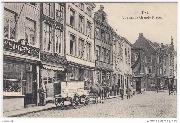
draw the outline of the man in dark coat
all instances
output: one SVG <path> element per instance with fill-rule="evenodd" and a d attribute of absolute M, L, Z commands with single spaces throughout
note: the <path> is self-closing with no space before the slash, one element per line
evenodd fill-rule
<path fill-rule="evenodd" d="M 127 99 L 130 99 L 131 91 L 129 87 L 126 89 Z"/>
<path fill-rule="evenodd" d="M 121 85 L 120 89 L 120 93 L 122 101 L 123 99 L 124 94 L 124 90 Z"/>

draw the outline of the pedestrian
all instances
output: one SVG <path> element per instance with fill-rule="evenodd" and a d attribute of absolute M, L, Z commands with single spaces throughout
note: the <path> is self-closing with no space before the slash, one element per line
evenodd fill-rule
<path fill-rule="evenodd" d="M 157 85 L 156 88 L 157 94 L 159 90 L 159 87 Z"/>
<path fill-rule="evenodd" d="M 120 93 L 122 101 L 123 99 L 124 94 L 124 90 L 121 85 L 120 89 Z"/>
<path fill-rule="evenodd" d="M 128 99 L 130 99 L 131 91 L 129 87 L 128 86 L 126 90 L 127 98 Z"/>

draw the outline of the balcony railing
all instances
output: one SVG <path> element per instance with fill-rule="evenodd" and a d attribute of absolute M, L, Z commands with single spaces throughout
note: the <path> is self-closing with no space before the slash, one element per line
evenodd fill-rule
<path fill-rule="evenodd" d="M 101 68 L 107 70 L 113 70 L 113 64 L 111 64 L 101 61 L 95 61 L 96 66 L 97 68 Z"/>
<path fill-rule="evenodd" d="M 32 56 L 38 58 L 39 58 L 39 53 L 40 49 L 35 47 L 30 46 L 27 44 L 21 44 L 20 42 L 16 42 L 10 39 L 4 39 L 4 44 L 3 42 L 4 47 L 3 45 L 4 51 L 8 51 L 24 55 Z"/>

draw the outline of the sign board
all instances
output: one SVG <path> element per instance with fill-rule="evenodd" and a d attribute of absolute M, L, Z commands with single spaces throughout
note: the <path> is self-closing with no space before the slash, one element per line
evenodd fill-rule
<path fill-rule="evenodd" d="M 70 82 L 61 82 L 61 95 L 64 96 L 70 96 L 70 97 L 74 95 L 76 92 L 77 94 L 79 90 L 84 90 L 84 82 L 82 81 L 72 81 Z"/>

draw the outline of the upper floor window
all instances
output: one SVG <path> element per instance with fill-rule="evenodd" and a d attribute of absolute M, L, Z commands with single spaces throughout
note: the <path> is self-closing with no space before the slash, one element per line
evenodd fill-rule
<path fill-rule="evenodd" d="M 104 42 L 105 40 L 105 31 L 103 30 L 101 30 L 101 38 Z"/>
<path fill-rule="evenodd" d="M 63 31 L 59 29 L 55 29 L 55 44 L 54 42 L 55 48 L 55 52 L 58 53 L 62 53 L 63 51 L 62 52 L 63 42 Z"/>
<path fill-rule="evenodd" d="M 79 15 L 79 29 L 81 33 L 84 33 L 84 29 L 85 23 L 84 17 L 81 15 Z"/>
<path fill-rule="evenodd" d="M 84 58 L 84 54 L 85 50 L 84 52 L 85 48 L 85 43 L 83 39 L 79 38 L 79 56 L 80 58 Z"/>
<path fill-rule="evenodd" d="M 29 44 L 34 45 L 35 45 L 35 37 L 36 25 L 35 21 L 31 20 L 27 18 L 26 20 L 25 33 L 25 39 Z"/>
<path fill-rule="evenodd" d="M 108 33 L 106 33 L 106 41 L 107 43 L 110 42 L 110 34 Z"/>
<path fill-rule="evenodd" d="M 54 6 L 53 8 L 53 3 L 43 3 L 43 14 L 45 14 L 47 16 L 54 18 L 54 8 L 53 10 Z"/>
<path fill-rule="evenodd" d="M 70 9 L 70 25 L 73 27 L 75 27 L 75 11 L 72 9 Z"/>
<path fill-rule="evenodd" d="M 79 3 L 79 5 L 80 9 L 84 10 L 84 3 Z"/>
<path fill-rule="evenodd" d="M 47 51 L 52 52 L 53 37 L 52 26 L 46 23 L 44 23 L 43 32 L 44 32 L 43 35 L 44 38 L 43 41 L 44 39 L 43 44 L 43 50 Z"/>
<path fill-rule="evenodd" d="M 75 35 L 71 34 L 70 35 L 70 53 L 71 55 L 75 55 L 75 45 L 76 39 Z"/>
<path fill-rule="evenodd" d="M 172 60 L 170 58 L 169 60 L 169 64 L 171 67 L 172 63 Z"/>
<path fill-rule="evenodd" d="M 92 29 L 90 21 L 87 21 L 87 33 L 88 37 L 91 37 L 91 29 Z"/>
<path fill-rule="evenodd" d="M 92 14 L 91 10 L 88 6 L 87 8 L 87 13 L 91 18 Z"/>
<path fill-rule="evenodd" d="M 62 23 L 63 23 L 64 17 L 64 8 L 61 4 L 57 4 L 56 7 L 56 20 Z"/>
<path fill-rule="evenodd" d="M 125 47 L 125 55 L 127 55 L 127 51 Z"/>
<path fill-rule="evenodd" d="M 99 39 L 100 37 L 100 29 L 99 28 L 95 28 L 95 37 Z"/>
<path fill-rule="evenodd" d="M 4 37 L 11 39 L 15 39 L 16 25 L 16 15 L 10 12 L 4 10 Z"/>
<path fill-rule="evenodd" d="M 87 60 L 91 60 L 91 43 L 87 43 Z"/>
<path fill-rule="evenodd" d="M 96 54 L 96 60 L 100 60 L 100 46 L 96 46 L 96 52 L 95 50 Z"/>
<path fill-rule="evenodd" d="M 32 2 L 30 2 L 31 5 L 36 6 L 36 3 Z"/>

